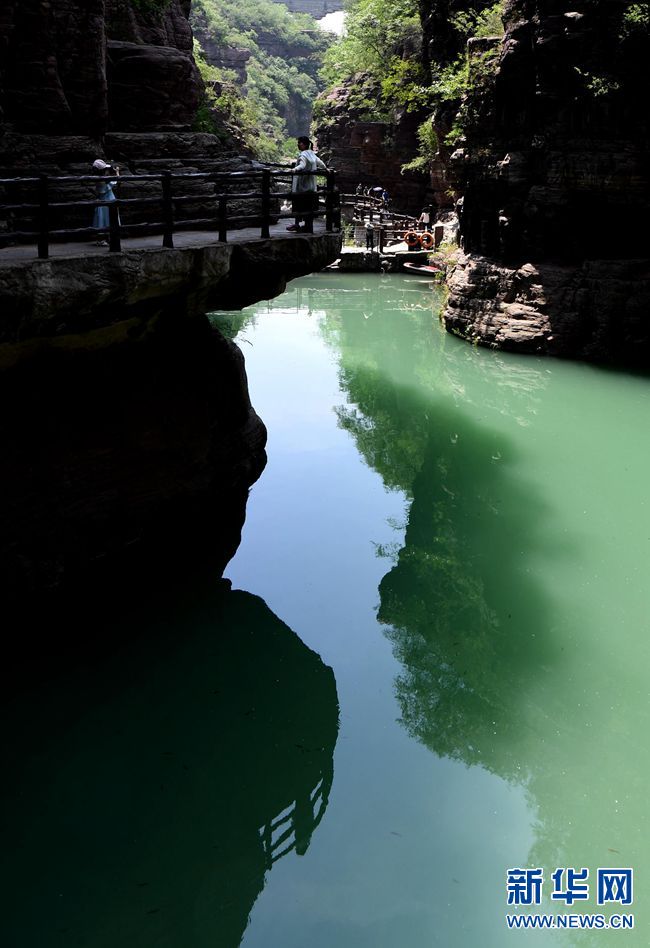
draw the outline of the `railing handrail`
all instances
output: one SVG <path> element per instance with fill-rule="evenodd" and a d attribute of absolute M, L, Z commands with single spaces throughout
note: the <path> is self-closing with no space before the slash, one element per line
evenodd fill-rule
<path fill-rule="evenodd" d="M 227 240 L 227 224 L 240 223 L 247 220 L 261 221 L 261 236 L 268 239 L 270 221 L 298 215 L 305 217 L 305 232 L 312 233 L 314 217 L 325 216 L 328 232 L 340 226 L 340 211 L 339 196 L 335 184 L 335 173 L 333 169 L 297 170 L 290 168 L 279 170 L 262 167 L 243 171 L 222 172 L 218 171 L 192 172 L 163 170 L 156 173 L 100 175 L 55 175 L 41 174 L 37 177 L 0 178 L 0 186 L 33 185 L 36 190 L 36 201 L 0 203 L 0 212 L 27 212 L 27 218 L 36 217 L 37 230 L 16 230 L 7 237 L 37 237 L 39 259 L 49 257 L 49 237 L 95 233 L 98 237 L 108 232 L 111 251 L 121 251 L 121 234 L 131 227 L 143 227 L 138 223 L 122 225 L 119 218 L 119 209 L 161 204 L 163 221 L 152 223 L 150 227 L 163 230 L 163 247 L 173 248 L 173 233 L 176 226 L 216 223 L 220 241 Z M 57 194 L 57 200 L 51 201 L 51 187 L 58 184 L 85 184 L 97 186 L 103 181 L 126 183 L 160 181 L 161 193 L 156 196 L 121 198 L 116 196 L 111 200 L 93 199 L 60 200 L 63 195 Z M 325 212 L 315 208 L 289 213 L 272 211 L 272 203 L 300 192 L 272 190 L 272 182 L 282 178 L 306 175 L 325 179 Z M 109 227 L 68 228 L 50 229 L 50 215 L 52 210 L 74 211 L 91 207 L 108 209 Z M 173 181 L 197 179 L 215 184 L 214 193 L 174 195 Z M 175 205 L 194 202 L 203 209 L 216 203 L 215 214 L 180 221 L 175 219 Z M 260 214 L 228 214 L 228 200 L 254 200 L 260 202 Z M 261 181 L 261 190 L 224 192 L 216 188 L 226 181 Z"/>
<path fill-rule="evenodd" d="M 223 172 L 218 171 L 204 172 L 163 171 L 159 172 L 149 172 L 137 174 L 128 174 L 116 173 L 112 175 L 45 175 L 49 181 L 54 182 L 97 184 L 103 180 L 133 181 L 160 180 L 167 174 L 173 178 L 213 180 L 217 178 L 235 178 L 240 179 L 247 178 L 262 177 L 267 170 L 273 176 L 303 176 L 308 175 L 326 178 L 329 173 L 335 173 L 333 169 L 311 171 L 304 169 L 295 170 L 288 167 L 284 170 L 256 169 L 245 171 Z M 36 183 L 41 179 L 42 175 L 24 177 L 20 176 L 0 178 L 0 185 Z"/>

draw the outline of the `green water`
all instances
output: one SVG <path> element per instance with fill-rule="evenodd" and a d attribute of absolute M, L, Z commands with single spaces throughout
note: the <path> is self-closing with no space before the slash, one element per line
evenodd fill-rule
<path fill-rule="evenodd" d="M 282 298 L 212 320 L 243 347 L 252 402 L 269 428 L 269 465 L 250 495 L 241 547 L 226 571 L 234 590 L 190 585 L 121 620 L 149 633 L 111 657 L 99 678 L 75 671 L 72 684 L 21 708 L 28 725 L 51 700 L 53 711 L 27 761 L 18 756 L 19 790 L 4 809 L 10 843 L 5 881 L 10 946 L 258 948 L 498 948 L 503 945 L 648 945 L 650 706 L 648 431 L 650 380 L 586 365 L 485 352 L 448 336 L 438 327 L 438 292 L 415 278 L 317 275 L 294 282 Z M 635 913 L 635 931 L 508 931 L 505 872 L 512 867 L 545 869 L 543 913 Z M 634 868 L 634 905 L 595 905 L 597 868 Z M 556 867 L 590 868 L 591 898 L 570 907 L 549 899 Z"/>

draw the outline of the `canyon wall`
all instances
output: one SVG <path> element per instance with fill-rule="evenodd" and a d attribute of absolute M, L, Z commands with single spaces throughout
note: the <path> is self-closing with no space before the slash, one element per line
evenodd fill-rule
<path fill-rule="evenodd" d="M 412 173 L 401 174 L 401 166 L 417 152 L 417 128 L 423 116 L 402 109 L 395 121 L 373 121 L 369 116 L 369 108 L 356 105 L 360 97 L 371 101 L 378 98 L 379 92 L 368 76 L 361 74 L 353 81 L 339 86 L 321 95 L 317 101 L 316 139 L 320 157 L 338 172 L 338 186 L 344 193 L 354 193 L 358 184 L 385 187 L 391 196 L 393 206 L 402 211 L 419 214 L 424 204 L 429 202 L 432 194 L 429 182 L 424 175 Z"/>
<path fill-rule="evenodd" d="M 146 575 L 159 583 L 183 567 L 209 567 L 215 579 L 238 545 L 248 490 L 265 465 L 265 428 L 250 403 L 241 351 L 212 328 L 205 310 L 237 308 L 281 292 L 287 280 L 330 263 L 338 253 L 338 237 L 316 237 L 133 252 L 0 263 L 0 387 L 5 404 L 12 406 L 0 423 L 4 460 L 0 477 L 0 584 L 4 601 L 22 607 L 48 590 L 81 590 L 96 582 L 102 596 L 128 582 L 139 584 Z M 188 0 L 9 0 L 0 11 L 0 176 L 86 174 L 99 155 L 118 161 L 125 172 L 243 170 L 219 136 L 191 131 L 203 86 L 193 59 Z M 93 186 L 52 183 L 51 198 L 93 200 Z M 34 195 L 13 184 L 0 189 L 0 203 L 23 203 Z M 191 190 L 199 205 L 214 201 L 214 184 L 207 193 Z M 76 222 L 66 209 L 50 222 L 69 227 Z M 88 226 L 93 207 L 79 208 L 79 225 Z M 2 233 L 5 242 L 15 241 L 15 227 Z M 123 180 L 119 196 L 128 197 L 130 184 Z"/>
<path fill-rule="evenodd" d="M 108 130 L 124 131 L 190 125 L 201 96 L 202 84 L 192 56 L 192 36 L 188 20 L 190 0 L 171 0 L 165 4 L 136 5 L 128 0 L 57 0 L 46 5 L 35 0 L 10 0 L 0 15 L 0 119 L 16 132 L 47 135 L 82 135 L 97 138 Z"/>
<path fill-rule="evenodd" d="M 650 352 L 650 261 L 644 222 L 649 209 L 648 162 L 647 60 L 650 50 L 648 30 L 630 20 L 631 3 L 593 0 L 568 3 L 557 0 L 509 0 L 505 5 L 505 37 L 491 43 L 496 59 L 494 69 L 486 68 L 486 47 L 469 50 L 471 68 L 485 71 L 476 93 L 464 102 L 470 114 L 463 139 L 449 159 L 450 173 L 458 183 L 463 256 L 451 277 L 446 321 L 448 329 L 479 342 L 503 348 L 607 360 L 647 363 Z"/>
<path fill-rule="evenodd" d="M 0 472 L 0 588 L 5 604 L 21 606 L 45 592 L 97 587 L 158 583 L 189 568 L 209 569 L 216 579 L 237 548 L 249 489 L 265 465 L 266 429 L 250 403 L 242 352 L 211 325 L 206 309 L 235 309 L 282 292 L 288 279 L 320 269 L 337 258 L 339 235 L 323 234 L 170 249 L 162 248 L 101 256 L 65 257 L 0 264 L 0 391 L 7 410 L 0 421 L 4 460 Z"/>

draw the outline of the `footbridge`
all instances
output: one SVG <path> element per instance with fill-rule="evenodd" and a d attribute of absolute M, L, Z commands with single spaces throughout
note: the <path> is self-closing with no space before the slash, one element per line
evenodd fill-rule
<path fill-rule="evenodd" d="M 318 171 L 319 188 L 311 205 L 300 213 L 303 221 L 300 232 L 287 232 L 287 222 L 296 216 L 291 209 L 293 171 L 261 168 L 243 172 L 166 172 L 118 177 L 114 201 L 97 197 L 98 176 L 47 176 L 0 179 L 0 343 L 68 331 L 71 324 L 82 328 L 115 320 L 113 313 L 126 307 L 131 315 L 149 315 L 169 299 L 195 310 L 238 308 L 282 292 L 288 280 L 324 267 L 337 258 L 340 246 L 340 200 L 334 171 Z M 97 208 L 107 208 L 107 227 L 90 227 Z"/>

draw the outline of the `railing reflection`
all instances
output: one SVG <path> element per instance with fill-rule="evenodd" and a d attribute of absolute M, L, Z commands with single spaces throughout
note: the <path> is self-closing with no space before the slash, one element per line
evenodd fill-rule
<path fill-rule="evenodd" d="M 293 850 L 299 855 L 305 855 L 313 833 L 321 821 L 327 806 L 333 778 L 333 770 L 331 764 L 311 792 L 299 795 L 290 807 L 285 808 L 272 820 L 260 828 L 259 832 L 264 850 L 266 870 L 270 870 L 275 862 Z"/>

